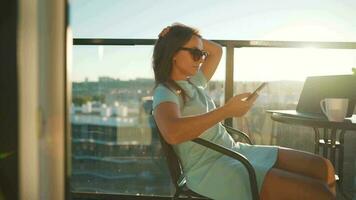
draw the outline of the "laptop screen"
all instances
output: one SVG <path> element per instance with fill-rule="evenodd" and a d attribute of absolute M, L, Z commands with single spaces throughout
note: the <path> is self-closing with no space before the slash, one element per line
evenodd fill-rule
<path fill-rule="evenodd" d="M 307 77 L 305 82 L 296 108 L 297 112 L 310 113 L 322 114 L 320 107 L 320 101 L 325 98 L 349 98 L 349 106 L 347 116 L 348 118 L 352 115 L 354 109 L 356 98 L 356 75 L 333 75 L 331 76 L 315 76 Z"/>

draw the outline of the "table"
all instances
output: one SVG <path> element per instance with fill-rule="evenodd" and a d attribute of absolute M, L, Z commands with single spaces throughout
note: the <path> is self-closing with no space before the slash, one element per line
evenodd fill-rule
<path fill-rule="evenodd" d="M 332 163 L 336 170 L 336 162 L 338 167 L 337 172 L 341 188 L 342 188 L 343 174 L 344 148 L 344 135 L 346 131 L 351 130 L 356 131 L 356 117 L 355 113 L 352 117 L 346 119 L 342 122 L 331 122 L 326 119 L 318 118 L 312 118 L 302 117 L 297 115 L 287 114 L 282 114 L 280 110 L 268 110 L 267 112 L 271 113 L 272 120 L 283 123 L 295 125 L 300 125 L 310 127 L 314 129 L 315 136 L 314 139 L 314 154 L 320 154 L 320 148 L 322 149 L 322 153 L 323 157 L 328 158 Z M 323 129 L 323 136 L 322 138 L 319 129 Z M 338 156 L 336 161 L 336 150 L 338 150 Z"/>

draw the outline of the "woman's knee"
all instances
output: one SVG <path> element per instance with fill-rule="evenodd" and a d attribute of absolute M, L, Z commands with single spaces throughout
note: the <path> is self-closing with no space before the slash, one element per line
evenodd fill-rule
<path fill-rule="evenodd" d="M 282 148 L 279 151 L 279 159 L 276 165 L 277 169 L 278 168 L 296 173 L 300 173 L 309 176 L 326 181 L 329 183 L 333 181 L 335 172 L 334 173 L 334 168 L 330 161 L 318 155 L 313 154 L 306 152 L 290 149 L 286 149 Z"/>
<path fill-rule="evenodd" d="M 324 177 L 322 178 L 329 184 L 333 184 L 335 181 L 335 172 L 333 164 L 328 159 L 321 157 L 318 158 L 322 161 L 320 161 L 322 165 L 323 173 Z"/>
<path fill-rule="evenodd" d="M 335 171 L 332 163 L 327 159 L 318 155 L 314 155 L 310 154 L 312 155 L 310 166 L 311 165 L 309 169 L 310 169 L 310 173 L 314 175 L 314 177 L 326 182 L 329 186 L 335 183 Z"/>
<path fill-rule="evenodd" d="M 266 176 L 264 181 L 261 195 L 262 199 L 323 199 L 335 199 L 335 193 L 327 186 L 325 182 L 305 176 L 278 169 L 272 168 Z M 280 192 L 283 191 L 283 193 Z"/>

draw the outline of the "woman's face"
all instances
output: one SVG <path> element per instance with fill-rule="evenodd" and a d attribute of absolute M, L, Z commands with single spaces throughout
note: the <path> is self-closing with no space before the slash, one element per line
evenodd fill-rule
<path fill-rule="evenodd" d="M 193 35 L 191 39 L 184 45 L 181 47 L 185 49 L 180 49 L 173 57 L 173 67 L 171 75 L 172 80 L 185 80 L 196 73 L 203 62 L 203 59 L 196 60 L 198 59 L 194 57 L 190 51 L 193 50 L 203 50 L 203 44 L 202 39 L 194 35 Z"/>

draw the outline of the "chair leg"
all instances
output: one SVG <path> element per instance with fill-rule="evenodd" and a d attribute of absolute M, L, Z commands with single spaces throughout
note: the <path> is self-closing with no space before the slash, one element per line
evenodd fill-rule
<path fill-rule="evenodd" d="M 182 188 L 178 188 L 178 190 L 177 190 L 172 198 L 172 200 L 176 200 L 179 199 L 180 194 L 182 190 Z M 186 195 L 187 199 L 193 199 L 191 195 L 187 195 L 187 197 Z"/>
<path fill-rule="evenodd" d="M 179 188 L 175 193 L 173 197 L 172 196 L 172 200 L 174 200 L 179 199 L 179 195 L 181 191 L 181 188 Z"/>

